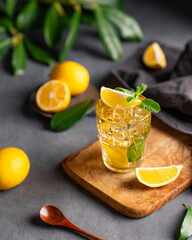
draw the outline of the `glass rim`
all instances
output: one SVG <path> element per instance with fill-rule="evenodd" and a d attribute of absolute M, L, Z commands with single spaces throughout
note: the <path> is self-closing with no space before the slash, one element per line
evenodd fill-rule
<path fill-rule="evenodd" d="M 118 121 L 116 121 L 113 119 L 110 120 L 103 118 L 96 112 L 96 116 L 97 116 L 101 119 L 107 122 L 112 122 L 116 123 L 123 122 L 133 125 L 131 124 L 135 124 L 137 122 L 141 122 L 145 120 L 148 116 L 151 116 L 151 112 L 150 112 L 141 119 L 134 121 L 131 119 L 132 120 L 127 119 L 129 120 L 121 119 Z M 132 121 L 134 122 L 131 122 Z"/>

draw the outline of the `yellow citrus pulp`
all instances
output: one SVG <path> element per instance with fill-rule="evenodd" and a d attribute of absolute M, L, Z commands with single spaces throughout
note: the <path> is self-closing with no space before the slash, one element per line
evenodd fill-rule
<path fill-rule="evenodd" d="M 123 92 L 119 91 L 104 87 L 101 87 L 100 94 L 101 98 L 104 103 L 110 107 L 115 107 L 116 105 L 120 105 L 125 108 L 135 107 L 141 103 L 141 100 L 139 99 L 132 100 L 129 102 L 126 101 L 127 97 L 131 96 Z"/>
<path fill-rule="evenodd" d="M 143 61 L 146 66 L 150 68 L 157 69 L 162 69 L 166 67 L 167 65 L 166 58 L 161 48 L 158 43 L 155 42 L 149 46 L 145 51 L 143 55 Z"/>
<path fill-rule="evenodd" d="M 68 85 L 71 95 L 77 95 L 82 93 L 88 88 L 89 82 L 89 74 L 86 68 L 79 64 L 75 62 L 71 61 L 67 61 L 60 63 L 53 68 L 51 73 L 50 74 L 50 80 L 57 80 Z"/>
<path fill-rule="evenodd" d="M 65 109 L 69 105 L 71 97 L 71 94 L 69 89 L 67 85 L 58 81 L 48 81 L 39 88 L 36 95 L 36 102 L 39 108 L 44 111 L 47 112 L 58 112 Z"/>
<path fill-rule="evenodd" d="M 106 152 L 109 159 L 107 161 L 108 164 L 116 168 L 126 168 L 128 167 L 128 163 L 129 163 L 127 158 L 126 151 L 126 150 L 123 151 L 122 147 L 118 147 L 118 145 L 115 149 L 115 147 L 111 147 L 105 144 L 103 144 L 104 147 Z"/>
<path fill-rule="evenodd" d="M 173 166 L 166 167 L 148 168 L 136 168 L 135 170 L 136 176 L 139 181 L 140 182 L 150 187 L 160 187 L 168 184 L 174 181 L 179 175 L 183 167 L 183 165 L 171 165 Z"/>
<path fill-rule="evenodd" d="M 0 149 L 0 190 L 6 190 L 14 187 L 21 183 L 27 176 L 30 168 L 30 163 L 28 158 L 26 154 L 20 149 L 12 147 L 8 147 L 6 148 Z"/>

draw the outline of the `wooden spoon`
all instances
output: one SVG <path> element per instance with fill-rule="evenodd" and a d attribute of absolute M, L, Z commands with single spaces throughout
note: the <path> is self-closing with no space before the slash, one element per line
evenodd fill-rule
<path fill-rule="evenodd" d="M 52 205 L 47 205 L 43 207 L 42 207 L 39 213 L 41 219 L 48 224 L 53 225 L 66 227 L 76 231 L 86 236 L 87 236 L 91 239 L 98 240 L 104 240 L 91 234 L 87 232 L 72 224 L 63 214 L 58 208 Z"/>

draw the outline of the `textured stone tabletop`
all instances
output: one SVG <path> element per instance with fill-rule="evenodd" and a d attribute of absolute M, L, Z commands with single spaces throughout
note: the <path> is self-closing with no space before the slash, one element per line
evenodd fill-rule
<path fill-rule="evenodd" d="M 73 182 L 62 170 L 60 164 L 63 158 L 97 140 L 96 124 L 94 114 L 87 116 L 71 129 L 65 132 L 56 133 L 49 130 L 49 120 L 33 112 L 28 104 L 28 96 L 32 90 L 48 79 L 50 68 L 45 65 L 39 64 L 33 61 L 28 61 L 26 74 L 19 77 L 13 77 L 4 67 L 4 61 L 0 61 L 0 148 L 11 146 L 23 149 L 29 157 L 31 164 L 31 168 L 27 179 L 19 186 L 7 191 L 0 191 L 0 240 L 71 240 L 84 239 L 83 237 L 67 230 L 48 226 L 41 221 L 38 215 L 39 209 L 46 204 L 52 204 L 58 206 L 73 223 L 87 231 L 106 240 L 168 240 L 177 239 L 180 225 L 185 213 L 185 209 L 182 204 L 186 203 L 192 206 L 192 188 L 190 188 L 150 216 L 140 219 L 131 219 L 120 214 L 86 191 Z M 168 0 L 168 6 L 161 1 L 139 0 L 124 1 L 126 11 L 137 18 L 145 32 L 145 41 L 152 40 L 159 40 L 182 49 L 184 45 L 192 36 L 192 20 L 190 10 L 182 5 L 183 1 L 177 4 L 173 1 Z M 99 88 L 111 69 L 119 63 L 111 61 L 106 56 L 101 43 L 94 28 L 82 26 L 75 45 L 68 55 L 67 59 L 79 62 L 87 68 L 90 74 L 92 84 Z M 124 55 L 120 62 L 131 55 L 136 48 L 143 43 L 123 43 Z"/>

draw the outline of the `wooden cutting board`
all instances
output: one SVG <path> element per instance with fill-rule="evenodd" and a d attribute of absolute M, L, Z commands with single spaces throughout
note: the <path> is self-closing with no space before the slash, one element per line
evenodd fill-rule
<path fill-rule="evenodd" d="M 179 177 L 173 182 L 165 186 L 158 188 L 150 188 L 142 184 L 137 180 L 134 172 L 130 173 L 115 173 L 107 169 L 103 164 L 101 155 L 100 144 L 98 141 L 87 147 L 71 155 L 63 160 L 62 165 L 66 173 L 76 182 L 116 210 L 123 214 L 133 218 L 140 218 L 149 215 L 167 203 L 178 195 L 192 184 L 192 136 L 183 134 L 172 129 L 156 118 L 153 117 L 152 127 L 146 143 L 145 160 L 142 167 L 157 167 L 161 166 L 178 165 L 184 164 L 184 167 Z"/>

